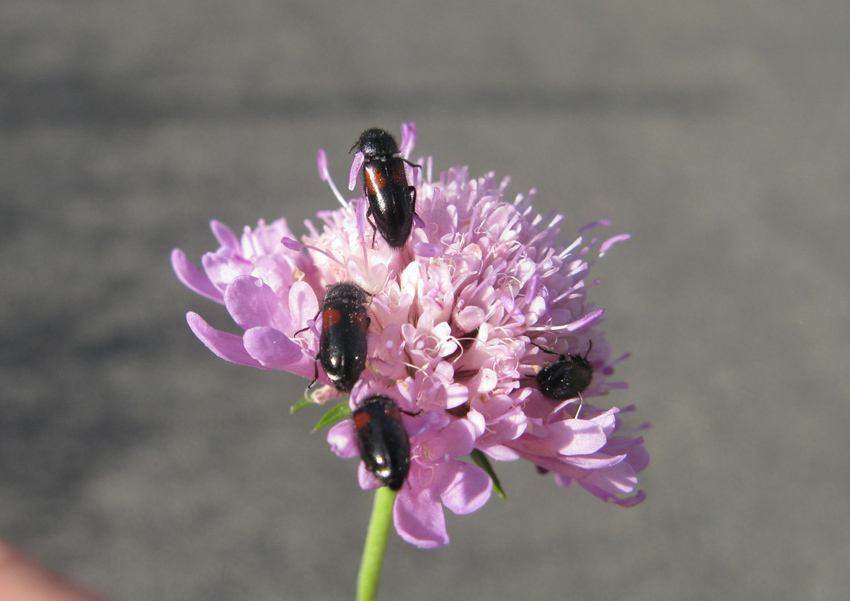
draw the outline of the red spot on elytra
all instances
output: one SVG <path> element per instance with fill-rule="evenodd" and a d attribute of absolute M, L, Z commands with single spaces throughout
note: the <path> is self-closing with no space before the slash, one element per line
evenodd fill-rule
<path fill-rule="evenodd" d="M 355 425 L 358 432 L 368 424 L 371 420 L 371 416 L 367 413 L 357 413 L 354 417 Z"/>
<path fill-rule="evenodd" d="M 386 180 L 380 170 L 376 169 L 367 169 L 364 173 L 367 189 L 368 187 L 371 191 L 382 190 L 387 184 Z"/>
<path fill-rule="evenodd" d="M 325 309 L 322 314 L 323 331 L 328 331 L 331 327 L 335 325 L 341 321 L 341 314 L 339 310 L 333 309 Z"/>

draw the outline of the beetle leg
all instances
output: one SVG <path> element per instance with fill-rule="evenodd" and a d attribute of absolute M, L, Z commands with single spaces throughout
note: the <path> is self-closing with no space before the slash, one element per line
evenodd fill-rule
<path fill-rule="evenodd" d="M 576 411 L 575 415 L 573 419 L 578 419 L 579 414 L 583 406 L 583 398 L 581 394 L 582 393 L 578 393 L 579 403 L 579 405 Z"/>
<path fill-rule="evenodd" d="M 546 349 L 545 348 L 540 346 L 533 342 L 530 343 L 532 344 L 542 351 L 548 354 L 555 355 L 560 357 L 560 360 L 566 360 L 566 356 L 562 354 Z"/>
<path fill-rule="evenodd" d="M 372 213 L 371 206 L 366 215 L 366 219 L 369 224 L 373 229 L 373 235 L 372 248 L 374 248 L 376 239 L 377 227 L 370 217 Z"/>
<path fill-rule="evenodd" d="M 309 390 L 315 384 L 319 377 L 318 372 L 318 357 L 319 356 L 315 357 L 314 366 L 315 373 L 314 378 L 308 386 L 307 389 Z"/>

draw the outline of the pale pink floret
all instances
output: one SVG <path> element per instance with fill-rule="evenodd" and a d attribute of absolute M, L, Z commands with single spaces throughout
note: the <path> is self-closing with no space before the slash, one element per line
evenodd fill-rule
<path fill-rule="evenodd" d="M 649 464 L 642 440 L 624 433 L 616 409 L 598 410 L 589 401 L 626 385 L 611 379 L 616 362 L 599 326 L 603 311 L 586 303 L 589 270 L 595 261 L 628 235 L 585 238 L 608 222 L 595 222 L 579 230 L 580 237 L 565 247 L 559 240 L 563 215 L 539 216 L 531 206 L 535 191 L 507 202 L 503 196 L 509 180 L 497 180 L 493 174 L 470 180 L 466 168 L 453 168 L 432 179 L 432 159 L 418 159 L 419 168 L 406 167 L 411 184 L 415 186 L 417 219 L 406 247 L 397 253 L 372 231 L 365 218 L 367 204 L 363 198 L 345 199 L 332 182 L 325 153 L 319 151 L 319 171 L 342 206 L 337 210 L 320 212 L 321 230 L 307 221 L 308 234 L 297 241 L 284 220 L 245 229 L 241 239 L 217 221 L 211 226 L 221 248 L 202 257 L 202 269 L 190 263 L 180 249 L 172 252 L 172 263 L 180 281 L 200 294 L 224 305 L 244 334 L 218 332 L 194 312 L 186 316 L 193 333 L 217 355 L 231 362 L 267 369 L 283 369 L 312 379 L 318 347 L 316 318 L 326 285 L 344 281 L 357 283 L 370 294 L 369 362 L 351 394 L 352 410 L 369 394 L 386 394 L 414 416 L 402 418 L 411 439 L 411 470 L 394 506 L 395 528 L 404 539 L 423 548 L 448 544 L 443 506 L 458 514 L 475 511 L 489 499 L 493 483 L 482 469 L 460 460 L 475 449 L 500 462 L 526 458 L 567 488 L 577 483 L 602 500 L 628 506 L 641 502 L 645 495 L 637 489 L 637 474 Z M 578 398 L 560 404 L 543 397 L 533 376 L 556 359 L 538 347 L 564 354 L 587 354 L 595 373 L 577 420 Z M 331 427 L 327 439 L 339 457 L 358 457 L 356 433 L 350 419 Z M 404 125 L 400 148 L 408 159 L 415 143 L 415 127 Z M 380 484 L 360 463 L 359 478 L 362 488 L 374 488 Z M 356 153 L 348 188 L 355 188 L 361 153 Z M 327 387 L 315 397 L 327 397 Z M 320 370 L 320 382 L 329 382 Z"/>

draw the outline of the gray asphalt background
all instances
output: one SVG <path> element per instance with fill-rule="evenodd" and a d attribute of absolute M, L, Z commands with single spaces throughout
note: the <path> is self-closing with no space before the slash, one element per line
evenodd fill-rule
<path fill-rule="evenodd" d="M 513 177 L 512 194 L 537 187 L 539 210 L 566 212 L 569 232 L 602 217 L 635 236 L 597 265 L 592 301 L 607 309 L 606 331 L 616 350 L 634 353 L 619 371 L 632 387 L 610 399 L 619 406 L 635 403 L 654 427 L 646 436 L 653 463 L 641 478 L 650 498 L 629 511 L 600 503 L 581 490 L 563 491 L 522 463 L 500 466 L 510 502 L 494 499 L 475 515 L 448 518 L 453 543 L 443 550 L 419 551 L 392 535 L 382 599 L 841 600 L 850 596 L 850 413 L 847 399 L 850 189 L 850 2 L 834 1 L 468 2 L 77 1 L 5 0 L 0 6 L 0 330 L 0 534 L 52 567 L 119 601 L 351 599 L 371 497 L 357 488 L 354 461 L 339 461 L 311 428 L 319 412 L 287 413 L 306 381 L 227 364 L 210 354 L 188 331 L 183 314 L 195 309 L 221 328 L 230 325 L 223 309 L 183 289 L 170 270 L 169 251 L 181 246 L 194 261 L 216 246 L 207 224 L 214 217 L 235 228 L 285 215 L 300 234 L 303 220 L 336 203 L 316 174 L 316 149 L 326 148 L 337 183 L 346 182 L 350 147 L 364 127 L 417 121 L 418 153 L 434 155 L 438 170 L 459 163 Z"/>

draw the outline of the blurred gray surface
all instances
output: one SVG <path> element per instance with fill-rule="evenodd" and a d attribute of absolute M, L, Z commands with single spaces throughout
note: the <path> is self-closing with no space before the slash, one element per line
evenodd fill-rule
<path fill-rule="evenodd" d="M 634 236 L 598 264 L 591 300 L 607 309 L 606 329 L 614 348 L 634 354 L 618 371 L 632 387 L 610 398 L 621 407 L 634 402 L 654 427 L 646 436 L 653 461 L 640 482 L 650 498 L 629 511 L 600 503 L 581 490 L 563 491 L 522 463 L 499 466 L 511 502 L 495 499 L 474 515 L 449 518 L 450 547 L 422 552 L 392 537 L 382 599 L 835 600 L 850 596 L 850 415 L 847 397 L 850 191 L 850 2 L 686 2 L 360 3 L 162 0 L 143 2 L 7 0 L 0 5 L 0 332 L 0 534 L 50 566 L 117 600 L 351 599 L 371 497 L 357 488 L 354 462 L 337 460 L 311 428 L 319 412 L 287 413 L 306 381 L 223 363 L 193 338 L 183 317 L 194 309 L 221 327 L 229 324 L 223 309 L 183 289 L 170 270 L 168 252 L 178 245 L 194 260 L 217 247 L 206 222 L 215 217 L 234 228 L 285 215 L 300 234 L 302 220 L 336 203 L 315 172 L 316 149 L 327 149 L 337 184 L 347 181 L 350 146 L 366 126 L 417 121 L 417 153 L 434 155 L 438 171 L 458 163 L 512 177 L 511 193 L 538 188 L 538 209 L 566 212 L 568 232 L 601 217 Z"/>

